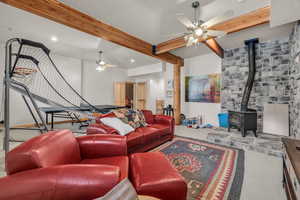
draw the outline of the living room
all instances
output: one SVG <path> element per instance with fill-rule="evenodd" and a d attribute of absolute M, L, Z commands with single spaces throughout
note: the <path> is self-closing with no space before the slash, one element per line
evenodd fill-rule
<path fill-rule="evenodd" d="M 0 35 L 1 107 L 0 154 L 0 199 L 52 199 L 90 199 L 191 200 L 196 199 L 265 200 L 299 199 L 298 188 L 300 181 L 300 136 L 299 109 L 300 23 L 300 2 L 296 0 L 281 1 L 277 0 L 234 0 L 230 1 L 210 0 L 183 0 L 156 2 L 144 0 L 108 1 L 35 0 L 31 1 L 0 0 Z"/>

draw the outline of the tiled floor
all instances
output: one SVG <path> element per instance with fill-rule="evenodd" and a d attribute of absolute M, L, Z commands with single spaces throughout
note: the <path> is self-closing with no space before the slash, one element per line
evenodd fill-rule
<path fill-rule="evenodd" d="M 241 146 L 245 151 L 245 168 L 244 181 L 241 196 L 241 200 L 284 200 L 286 199 L 282 184 L 282 160 L 280 156 L 271 154 L 271 157 L 268 152 L 270 150 L 275 150 L 280 152 L 278 138 L 275 138 L 262 135 L 257 139 L 253 138 L 250 134 L 246 139 L 239 136 L 239 134 L 233 133 L 228 134 L 222 130 L 202 129 L 190 129 L 180 126 L 176 128 L 176 135 L 186 137 L 212 142 L 214 142 L 231 146 L 243 145 Z M 28 139 L 40 133 L 23 133 L 19 131 L 11 133 L 13 138 L 20 140 Z M 0 151 L 0 176 L 5 176 L 4 167 L 4 155 L 3 151 Z M 0 134 L 0 143 L 2 148 L 3 130 Z M 12 148 L 20 143 L 12 143 L 11 146 Z M 63 126 L 59 128 L 72 128 Z M 227 141 L 234 141 L 234 143 L 229 142 Z M 257 148 L 250 148 L 250 146 L 255 147 Z M 221 141 L 220 138 L 224 138 Z"/>

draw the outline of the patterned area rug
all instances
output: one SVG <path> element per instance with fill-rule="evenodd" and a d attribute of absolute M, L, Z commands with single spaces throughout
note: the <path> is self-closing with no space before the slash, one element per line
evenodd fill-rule
<path fill-rule="evenodd" d="M 239 149 L 217 145 L 193 139 L 189 139 L 180 137 L 176 137 L 172 142 L 164 144 L 154 151 L 161 151 L 166 155 L 173 165 L 181 174 L 187 182 L 189 191 L 188 192 L 188 200 L 239 200 L 243 181 L 244 171 L 244 151 Z"/>

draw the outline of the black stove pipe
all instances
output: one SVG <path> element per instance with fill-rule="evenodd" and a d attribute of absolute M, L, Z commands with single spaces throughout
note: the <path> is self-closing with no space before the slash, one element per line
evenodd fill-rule
<path fill-rule="evenodd" d="M 256 57 L 255 48 L 255 44 L 259 43 L 259 42 L 258 38 L 254 38 L 256 39 L 253 39 L 245 41 L 245 45 L 246 45 L 248 50 L 249 68 L 249 72 L 247 82 L 245 87 L 241 104 L 241 111 L 248 111 L 252 109 L 248 109 L 248 104 L 251 93 L 253 86 L 255 78 L 256 70 Z"/>

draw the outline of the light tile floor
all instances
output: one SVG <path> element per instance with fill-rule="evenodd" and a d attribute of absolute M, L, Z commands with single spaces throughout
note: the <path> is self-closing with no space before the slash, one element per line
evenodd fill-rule
<path fill-rule="evenodd" d="M 245 170 L 243 188 L 242 186 L 241 200 L 286 200 L 285 194 L 282 185 L 282 161 L 281 157 L 271 156 L 264 153 L 260 153 L 246 148 L 245 151 Z M 203 129 L 189 129 L 181 126 L 177 126 L 175 131 L 176 135 L 186 137 L 207 141 L 211 132 Z M 12 133 L 12 137 L 21 140 L 25 140 L 35 136 L 40 133 L 24 133 L 19 131 L 15 131 Z M 5 176 L 4 167 L 4 152 L 0 150 L 0 177 Z M 3 130 L 0 133 L 0 144 L 2 148 L 3 134 Z M 11 148 L 12 148 L 21 143 L 11 143 Z M 71 127 L 65 126 L 60 128 L 73 128 Z"/>

